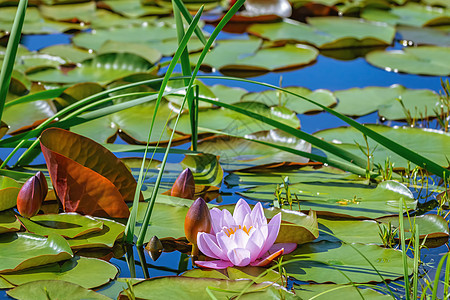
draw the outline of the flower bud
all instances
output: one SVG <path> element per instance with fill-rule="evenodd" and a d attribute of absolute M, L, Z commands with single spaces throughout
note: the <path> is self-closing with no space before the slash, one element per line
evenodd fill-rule
<path fill-rule="evenodd" d="M 210 213 L 208 207 L 206 203 L 201 197 L 194 201 L 194 202 L 189 209 L 185 219 L 185 234 L 188 241 L 194 245 L 198 244 L 197 243 L 197 236 L 198 232 L 204 232 L 209 233 L 211 230 L 211 218 Z"/>
<path fill-rule="evenodd" d="M 173 196 L 188 199 L 193 199 L 195 194 L 195 183 L 193 175 L 190 169 L 186 168 L 178 177 L 173 185 L 170 196 Z"/>
<path fill-rule="evenodd" d="M 29 218 L 37 214 L 47 194 L 48 186 L 45 177 L 43 173 L 39 171 L 32 177 L 28 180 L 24 184 L 19 192 L 17 199 L 17 208 L 20 214 L 24 217 Z"/>
<path fill-rule="evenodd" d="M 153 261 L 156 261 L 160 256 L 163 250 L 163 246 L 161 242 L 158 238 L 157 236 L 153 236 L 145 248 L 149 253 L 149 255 Z"/>

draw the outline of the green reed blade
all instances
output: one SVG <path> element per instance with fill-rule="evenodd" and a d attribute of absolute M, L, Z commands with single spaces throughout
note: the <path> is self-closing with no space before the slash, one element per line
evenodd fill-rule
<path fill-rule="evenodd" d="M 418 290 L 418 271 L 419 265 L 420 251 L 420 247 L 419 240 L 420 242 L 419 229 L 418 224 L 415 224 L 415 230 L 414 235 L 415 233 L 414 242 L 415 242 L 414 249 L 414 260 L 413 281 L 413 294 L 412 298 L 417 300 Z"/>
<path fill-rule="evenodd" d="M 25 17 L 28 0 L 20 0 L 18 6 L 8 42 L 5 55 L 0 74 L 0 120 L 1 120 L 10 83 L 18 47 L 20 41 L 22 29 Z"/>
<path fill-rule="evenodd" d="M 66 88 L 67 87 L 62 87 L 64 88 L 59 88 L 41 91 L 36 93 L 29 94 L 18 98 L 5 103 L 5 108 L 15 105 L 20 104 L 31 102 L 39 100 L 44 100 L 54 98 L 59 96 L 63 93 Z"/>
<path fill-rule="evenodd" d="M 192 23 L 193 18 L 184 4 L 181 0 L 173 0 L 173 1 L 177 6 L 179 10 L 185 19 L 189 24 Z M 194 32 L 199 39 L 203 44 L 206 44 L 206 39 L 201 29 L 201 28 L 196 25 Z"/>
<path fill-rule="evenodd" d="M 402 197 L 400 202 L 399 200 L 399 230 L 401 245 L 402 253 L 403 265 L 404 277 L 404 281 L 405 295 L 407 300 L 410 300 L 411 296 L 410 293 L 409 280 L 409 276 L 407 260 L 407 250 L 405 240 L 404 220 L 403 215 L 403 210 L 404 200 Z"/>

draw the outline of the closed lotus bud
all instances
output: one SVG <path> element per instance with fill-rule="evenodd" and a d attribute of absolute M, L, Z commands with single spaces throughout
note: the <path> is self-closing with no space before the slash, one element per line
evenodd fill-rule
<path fill-rule="evenodd" d="M 207 205 L 204 199 L 198 198 L 194 202 L 189 209 L 185 219 L 185 225 L 184 223 L 185 230 L 185 234 L 188 241 L 194 245 L 198 244 L 197 243 L 197 236 L 198 232 L 204 232 L 209 233 L 211 230 L 211 218 L 209 210 Z"/>
<path fill-rule="evenodd" d="M 20 214 L 24 217 L 29 218 L 37 214 L 47 194 L 48 186 L 43 173 L 39 171 L 32 177 L 28 180 L 24 184 L 19 192 L 17 199 L 17 208 Z"/>
<path fill-rule="evenodd" d="M 190 169 L 186 168 L 178 177 L 173 185 L 172 189 L 171 190 L 171 196 L 173 196 L 188 199 L 193 199 L 195 194 L 195 183 L 193 175 Z"/>
<path fill-rule="evenodd" d="M 145 248 L 149 253 L 150 256 L 153 261 L 156 261 L 160 256 L 163 250 L 163 246 L 161 242 L 158 238 L 157 236 L 153 236 Z"/>

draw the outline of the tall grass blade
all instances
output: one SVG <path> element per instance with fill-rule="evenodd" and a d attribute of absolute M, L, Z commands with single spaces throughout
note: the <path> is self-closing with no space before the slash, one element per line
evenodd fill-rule
<path fill-rule="evenodd" d="M 25 17 L 28 0 L 20 0 L 18 6 L 14 20 L 9 39 L 7 46 L 5 55 L 0 74 L 0 120 L 1 120 L 11 79 L 11 75 L 13 70 L 18 47 L 20 41 L 22 29 Z"/>
<path fill-rule="evenodd" d="M 434 280 L 433 285 L 432 295 L 431 299 L 434 300 L 438 299 L 437 297 L 437 293 L 440 280 L 440 276 L 443 265 L 446 259 L 448 259 L 449 255 L 449 252 L 447 252 L 440 260 L 438 266 L 437 266 Z"/>
<path fill-rule="evenodd" d="M 189 24 L 192 23 L 193 18 L 184 4 L 181 0 L 173 0 L 173 1 L 177 6 L 179 10 L 185 19 Z M 200 27 L 199 28 L 197 24 L 194 30 L 194 32 L 199 39 L 203 44 L 206 44 L 206 39 Z"/>
<path fill-rule="evenodd" d="M 413 299 L 417 299 L 418 291 L 418 273 L 420 253 L 420 243 L 419 228 L 418 224 L 415 224 L 415 230 L 414 235 L 415 233 L 414 240 L 414 260 L 413 281 Z"/>
<path fill-rule="evenodd" d="M 402 252 L 403 265 L 404 277 L 404 281 L 405 295 L 407 300 L 411 299 L 409 283 L 409 276 L 407 260 L 407 250 L 405 241 L 405 237 L 403 211 L 403 201 L 404 201 L 402 197 L 400 202 L 399 200 L 399 231 L 401 244 Z"/>

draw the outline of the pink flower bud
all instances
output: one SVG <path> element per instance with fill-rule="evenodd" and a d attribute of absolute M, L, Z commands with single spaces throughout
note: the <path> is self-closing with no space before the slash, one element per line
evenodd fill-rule
<path fill-rule="evenodd" d="M 195 194 L 195 183 L 193 175 L 190 169 L 186 168 L 178 177 L 173 185 L 171 192 L 171 196 L 183 198 L 188 199 L 193 199 Z"/>
<path fill-rule="evenodd" d="M 19 192 L 17 199 L 17 208 L 20 214 L 25 217 L 29 218 L 37 214 L 47 194 L 48 186 L 45 177 L 43 173 L 39 171 L 32 177 L 28 180 L 24 184 Z"/>
<path fill-rule="evenodd" d="M 198 244 L 197 243 L 197 236 L 199 232 L 204 232 L 209 233 L 211 230 L 211 218 L 210 213 L 208 207 L 206 203 L 201 197 L 194 201 L 194 202 L 189 209 L 185 219 L 185 234 L 188 241 L 194 245 Z"/>

